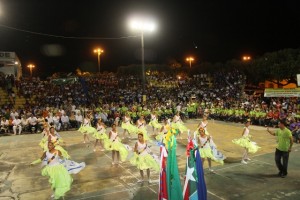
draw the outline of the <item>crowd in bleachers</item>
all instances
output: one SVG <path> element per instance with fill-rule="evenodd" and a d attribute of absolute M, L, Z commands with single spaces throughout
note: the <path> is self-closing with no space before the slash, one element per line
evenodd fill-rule
<path fill-rule="evenodd" d="M 1 131 L 9 131 L 17 134 L 19 130 L 30 132 L 35 132 L 41 129 L 41 124 L 46 120 L 54 125 L 58 131 L 73 128 L 78 128 L 82 121 L 82 116 L 92 111 L 95 123 L 99 117 L 108 125 L 120 120 L 125 113 L 129 112 L 134 121 L 141 115 L 145 115 L 148 120 L 151 112 L 155 112 L 160 120 L 174 116 L 176 112 L 180 112 L 183 119 L 200 117 L 204 114 L 209 114 L 211 119 L 235 122 L 243 122 L 250 117 L 253 124 L 264 126 L 277 126 L 279 119 L 286 119 L 297 138 L 300 133 L 299 115 L 300 107 L 299 98 L 263 98 L 245 94 L 246 77 L 238 71 L 231 72 L 220 72 L 210 75 L 204 74 L 180 77 L 176 76 L 156 74 L 147 76 L 148 83 L 144 93 L 148 101 L 143 102 L 143 93 L 140 79 L 135 76 L 124 76 L 118 77 L 113 74 L 104 74 L 86 77 L 78 77 L 77 81 L 66 84 L 58 84 L 49 79 L 43 81 L 38 78 L 22 79 L 14 81 L 7 77 L 0 80 L 2 88 L 9 92 L 12 87 L 17 87 L 18 95 L 26 97 L 26 103 L 21 107 L 16 108 L 13 102 L 1 105 Z"/>

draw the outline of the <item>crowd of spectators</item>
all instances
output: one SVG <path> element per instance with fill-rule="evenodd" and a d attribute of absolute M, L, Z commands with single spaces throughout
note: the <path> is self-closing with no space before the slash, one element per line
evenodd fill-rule
<path fill-rule="evenodd" d="M 134 121 L 141 115 L 145 115 L 148 120 L 151 112 L 155 112 L 160 120 L 174 116 L 176 112 L 180 112 L 183 119 L 200 117 L 204 114 L 209 114 L 211 119 L 235 122 L 243 122 L 250 117 L 253 124 L 264 126 L 277 126 L 279 120 L 286 119 L 298 141 L 300 126 L 299 122 L 300 112 L 300 105 L 299 98 L 267 98 L 248 95 L 244 92 L 246 77 L 238 71 L 230 72 L 217 72 L 211 75 L 203 74 L 189 76 L 174 76 L 163 74 L 154 74 L 146 76 L 148 83 L 144 93 L 141 84 L 141 80 L 135 76 L 124 76 L 118 77 L 114 74 L 103 74 L 86 77 L 76 77 L 75 81 L 64 83 L 55 83 L 52 79 L 42 80 L 38 78 L 14 80 L 9 77 L 1 78 L 1 87 L 9 92 L 16 86 L 17 94 L 26 98 L 26 103 L 21 107 L 15 108 L 14 103 L 2 105 L 0 111 L 2 131 L 8 131 L 16 133 L 21 129 L 28 132 L 37 132 L 42 128 L 41 124 L 46 120 L 55 126 L 57 130 L 66 130 L 70 128 L 78 128 L 82 121 L 82 117 L 88 112 L 93 112 L 94 124 L 100 117 L 108 126 L 119 120 L 128 111 Z M 147 97 L 145 102 L 143 94 Z"/>

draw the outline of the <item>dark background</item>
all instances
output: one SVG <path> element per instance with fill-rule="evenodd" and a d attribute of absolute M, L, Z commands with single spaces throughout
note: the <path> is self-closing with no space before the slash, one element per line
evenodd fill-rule
<path fill-rule="evenodd" d="M 71 72 L 79 67 L 84 70 L 97 71 L 97 57 L 93 52 L 94 47 L 101 47 L 105 51 L 101 56 L 101 71 L 115 71 L 119 65 L 140 64 L 140 58 L 139 53 L 141 46 L 139 37 L 123 39 L 70 39 L 34 34 L 25 31 L 68 37 L 80 37 L 115 38 L 127 36 L 139 35 L 128 27 L 128 20 L 131 15 L 142 13 L 153 18 L 157 24 L 157 30 L 153 33 L 145 34 L 146 63 L 164 63 L 173 58 L 185 65 L 185 56 L 193 55 L 199 65 L 203 61 L 214 62 L 222 62 L 232 59 L 240 59 L 245 53 L 254 57 L 259 56 L 266 52 L 275 51 L 286 48 L 298 48 L 300 40 L 299 28 L 300 22 L 299 7 L 297 1 L 284 0 L 278 1 L 234 1 L 216 1 L 212 0 L 182 1 L 153 0 L 149 1 L 139 0 L 135 1 L 119 0 L 87 0 L 83 1 L 69 0 L 0 0 L 0 24 L 8 27 L 0 26 L 0 51 L 12 51 L 17 53 L 24 67 L 30 62 L 35 64 L 40 74 L 48 74 L 59 71 Z"/>

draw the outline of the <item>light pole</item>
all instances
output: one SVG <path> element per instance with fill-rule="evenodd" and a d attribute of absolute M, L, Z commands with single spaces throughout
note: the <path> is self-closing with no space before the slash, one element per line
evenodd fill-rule
<path fill-rule="evenodd" d="M 143 20 L 138 19 L 140 20 L 131 20 L 130 22 L 130 26 L 132 29 L 140 31 L 141 37 L 141 51 L 142 69 L 142 81 L 143 95 L 145 92 L 145 67 L 144 50 L 144 31 L 151 32 L 155 30 L 155 25 L 154 23 L 147 20 Z"/>
<path fill-rule="evenodd" d="M 185 59 L 187 60 L 185 61 L 188 61 L 190 66 L 191 69 L 192 60 L 193 62 L 194 60 L 194 58 L 193 57 L 189 57 Z"/>
<path fill-rule="evenodd" d="M 94 53 L 97 53 L 98 57 L 98 71 L 100 74 L 100 56 L 104 51 L 102 49 L 98 48 L 96 49 L 94 49 Z"/>
<path fill-rule="evenodd" d="M 30 71 L 30 75 L 32 79 L 32 69 L 36 67 L 34 66 L 36 65 L 30 64 L 26 67 L 28 67 Z"/>

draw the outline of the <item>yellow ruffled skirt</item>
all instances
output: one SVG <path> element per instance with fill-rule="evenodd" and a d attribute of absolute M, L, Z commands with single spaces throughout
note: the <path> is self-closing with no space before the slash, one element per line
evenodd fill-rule
<path fill-rule="evenodd" d="M 152 169 L 158 172 L 159 172 L 159 165 L 151 155 L 147 153 L 138 155 L 137 153 L 134 153 L 134 156 L 130 159 L 130 163 L 135 166 L 140 170 Z"/>
<path fill-rule="evenodd" d="M 49 182 L 51 186 L 51 189 L 54 190 L 54 198 L 57 199 L 64 196 L 66 192 L 67 192 L 70 190 L 73 179 L 72 178 L 64 166 L 60 164 L 52 166 L 47 166 L 42 169 L 42 176 L 48 176 L 49 178 Z"/>

